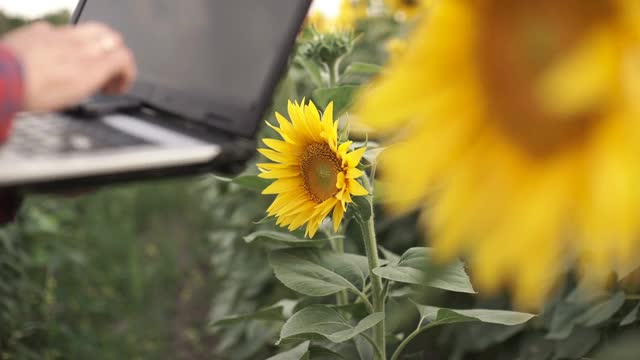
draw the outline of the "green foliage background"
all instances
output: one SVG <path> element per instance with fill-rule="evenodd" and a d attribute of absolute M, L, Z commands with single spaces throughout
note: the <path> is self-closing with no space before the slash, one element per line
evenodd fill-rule
<path fill-rule="evenodd" d="M 257 241 L 247 243 L 245 237 L 256 230 L 277 231 L 272 222 L 262 220 L 269 200 L 242 183 L 212 177 L 122 186 L 97 191 L 76 199 L 42 196 L 29 197 L 16 223 L 0 230 L 0 359 L 151 359 L 171 357 L 181 359 L 265 359 L 280 350 L 275 345 L 282 322 L 243 320 L 223 328 L 211 328 L 210 323 L 236 315 L 251 313 L 296 295 L 275 279 L 266 259 L 270 245 Z M 586 359 L 635 359 L 637 333 L 638 289 L 633 281 L 612 282 L 608 292 L 588 297 L 570 275 L 539 317 L 526 325 L 513 327 L 481 323 L 448 325 L 415 339 L 406 352 L 414 359 Z M 342 61 L 342 72 L 355 63 L 385 64 L 384 41 L 410 30 L 387 16 L 359 23 L 360 36 L 350 57 Z M 399 254 L 424 242 L 415 230 L 416 214 L 395 220 L 386 216 L 380 208 L 376 230 L 383 247 Z M 274 100 L 274 108 L 283 112 L 287 99 L 322 98 L 301 62 L 293 63 Z M 470 295 L 439 292 L 430 294 L 436 304 L 453 308 L 508 308 L 508 296 L 478 300 Z M 390 328 L 409 332 L 419 314 L 406 312 L 407 305 L 393 299 L 388 304 Z M 347 229 L 346 252 L 362 253 L 360 233 L 354 224 Z M 340 87 L 358 86 L 373 75 L 357 72 L 342 78 Z M 0 34 L 27 21 L 0 15 Z M 63 23 L 69 14 L 61 13 L 46 17 L 50 22 Z M 343 101 L 348 106 L 351 93 Z"/>

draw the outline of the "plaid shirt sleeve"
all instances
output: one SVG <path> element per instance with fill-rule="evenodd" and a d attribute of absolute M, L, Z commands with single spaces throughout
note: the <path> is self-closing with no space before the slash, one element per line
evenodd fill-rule
<path fill-rule="evenodd" d="M 24 89 L 22 69 L 21 65 L 16 57 L 12 54 L 10 50 L 4 47 L 0 43 L 0 144 L 4 142 L 8 138 L 14 116 L 21 108 L 23 104 Z"/>

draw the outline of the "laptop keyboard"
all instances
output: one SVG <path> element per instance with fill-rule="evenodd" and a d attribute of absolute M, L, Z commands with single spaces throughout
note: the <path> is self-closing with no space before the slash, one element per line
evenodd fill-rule
<path fill-rule="evenodd" d="M 67 154 L 77 152 L 97 151 L 129 146 L 136 146 L 149 144 L 143 140 L 116 130 L 97 120 L 75 120 L 61 114 L 46 114 L 42 115 L 24 115 L 17 117 L 14 129 L 6 146 L 2 147 L 0 153 L 6 150 L 15 153 L 25 156 L 37 156 L 57 154 Z"/>

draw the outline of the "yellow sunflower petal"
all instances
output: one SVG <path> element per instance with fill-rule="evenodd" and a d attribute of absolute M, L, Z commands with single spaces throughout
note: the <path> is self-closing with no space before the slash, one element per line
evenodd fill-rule
<path fill-rule="evenodd" d="M 298 158 L 294 155 L 287 154 L 283 153 L 280 153 L 270 149 L 258 149 L 258 152 L 266 157 L 270 160 L 281 163 L 296 163 Z"/>
<path fill-rule="evenodd" d="M 266 139 L 261 140 L 268 146 L 272 149 L 276 151 L 281 153 L 285 153 L 288 155 L 300 155 L 303 149 L 299 146 L 292 144 L 289 142 L 273 139 L 264 138 Z"/>
<path fill-rule="evenodd" d="M 367 195 L 369 194 L 367 190 L 356 180 L 352 179 L 347 179 L 349 191 L 352 195 L 358 196 L 362 196 Z"/>
<path fill-rule="evenodd" d="M 343 206 L 336 206 L 333 211 L 333 219 L 332 217 L 334 231 L 337 232 L 339 228 L 343 218 L 344 214 L 344 210 Z"/>
<path fill-rule="evenodd" d="M 360 162 L 363 156 L 367 149 L 363 147 L 355 150 L 350 153 L 347 154 L 345 159 L 346 159 L 347 164 L 349 167 L 353 167 L 357 166 Z"/>
<path fill-rule="evenodd" d="M 365 175 L 365 172 L 359 169 L 355 168 L 349 168 L 347 172 L 346 177 L 351 179 L 355 179 Z"/>
<path fill-rule="evenodd" d="M 302 183 L 300 179 L 296 178 L 286 178 L 282 179 L 278 179 L 262 191 L 262 194 L 277 194 L 282 192 L 293 191 L 302 187 Z"/>
<path fill-rule="evenodd" d="M 273 170 L 269 171 L 258 174 L 258 177 L 265 179 L 275 179 L 292 177 L 296 177 L 300 175 L 300 171 L 299 169 L 291 168 L 287 168 L 289 169 Z"/>

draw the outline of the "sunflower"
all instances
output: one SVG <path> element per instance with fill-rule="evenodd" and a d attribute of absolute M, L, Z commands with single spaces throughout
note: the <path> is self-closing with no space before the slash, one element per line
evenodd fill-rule
<path fill-rule="evenodd" d="M 408 45 L 405 39 L 395 37 L 388 40 L 385 44 L 385 49 L 388 55 L 390 62 L 398 61 L 398 59 L 405 53 Z"/>
<path fill-rule="evenodd" d="M 312 10 L 308 15 L 306 21 L 307 25 L 314 28 L 321 33 L 325 33 L 333 31 L 334 23 L 321 12 L 317 10 Z"/>
<path fill-rule="evenodd" d="M 412 18 L 418 14 L 428 5 L 430 4 L 430 0 L 385 0 L 387 7 L 394 13 L 399 15 L 404 19 L 408 18 Z"/>
<path fill-rule="evenodd" d="M 365 0 L 342 0 L 340 6 L 339 14 L 335 20 L 335 26 L 336 30 L 345 31 L 353 31 L 359 21 L 367 17 L 368 15 L 368 2 Z"/>
<path fill-rule="evenodd" d="M 320 32 L 325 33 L 336 32 L 353 31 L 360 20 L 366 18 L 368 15 L 368 4 L 366 0 L 341 0 L 338 16 L 332 18 L 317 10 L 312 10 L 307 17 L 307 23 Z"/>
<path fill-rule="evenodd" d="M 419 24 L 410 48 L 377 83 L 363 93 L 357 112 L 364 126 L 386 136 L 390 146 L 381 159 L 382 179 L 390 208 L 398 212 L 423 207 L 423 223 L 443 260 L 462 253 L 467 255 L 479 288 L 492 292 L 505 284 L 513 286 L 516 304 L 525 307 L 539 305 L 570 262 L 578 259 L 584 278 L 594 284 L 608 277 L 612 269 L 632 266 L 640 248 L 640 101 L 640 21 L 640 3 L 634 0 L 541 0 L 537 2 L 508 0 L 452 0 L 439 2 L 432 10 L 429 21 Z"/>
<path fill-rule="evenodd" d="M 266 138 L 262 141 L 271 149 L 259 149 L 260 153 L 275 163 L 258 163 L 261 178 L 276 180 L 264 190 L 262 194 L 278 194 L 267 211 L 269 216 L 277 216 L 277 224 L 293 231 L 307 223 L 305 236 L 313 237 L 324 219 L 332 212 L 334 230 L 337 231 L 347 208 L 347 204 L 352 203 L 352 196 L 368 196 L 368 192 L 356 179 L 364 175 L 363 171 L 357 168 L 366 150 L 364 147 L 349 152 L 352 141 L 338 142 L 338 122 L 333 120 L 333 102 L 328 105 L 321 117 L 314 103 L 310 101 L 306 105 L 304 101 L 300 104 L 289 102 L 288 107 L 290 121 L 277 112 L 276 117 L 279 127 L 266 123 L 281 136 L 282 140 Z"/>

